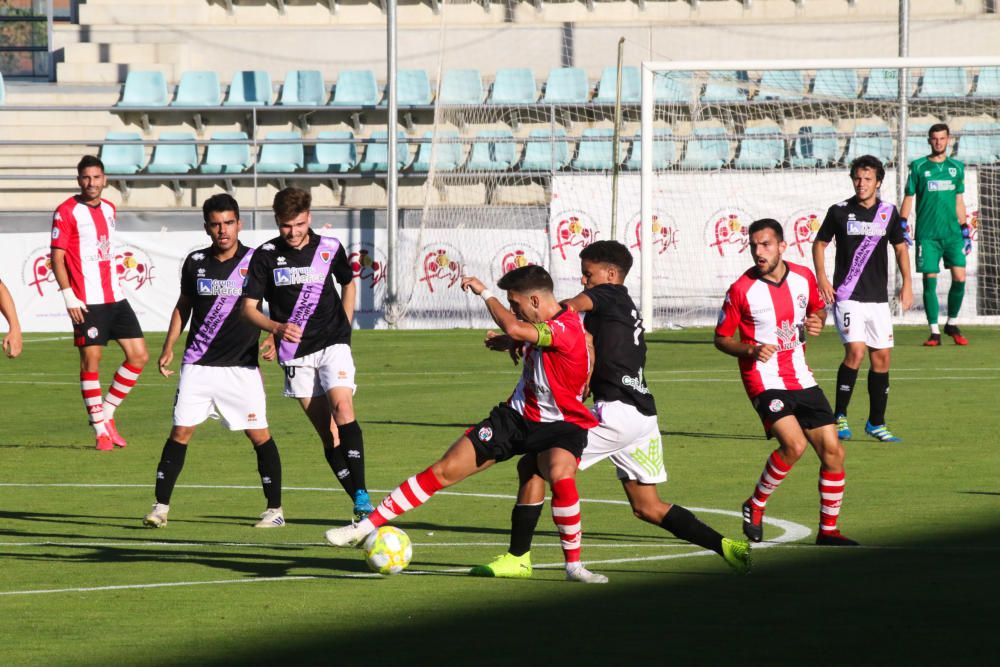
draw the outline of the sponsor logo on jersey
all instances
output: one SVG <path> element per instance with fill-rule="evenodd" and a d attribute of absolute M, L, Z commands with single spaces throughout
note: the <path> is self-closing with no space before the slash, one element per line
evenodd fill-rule
<path fill-rule="evenodd" d="M 778 346 L 780 350 L 790 350 L 794 349 L 800 345 L 800 329 L 789 320 L 783 320 L 780 326 L 775 331 L 778 341 Z"/>
<path fill-rule="evenodd" d="M 769 404 L 768 409 L 773 413 L 780 412 L 784 408 L 784 404 L 781 400 L 777 399 L 773 399 Z"/>
<path fill-rule="evenodd" d="M 928 192 L 951 191 L 956 190 L 955 184 L 949 180 L 929 180 L 927 183 L 927 188 Z"/>
<path fill-rule="evenodd" d="M 623 385 L 630 388 L 639 393 L 644 394 L 649 394 L 649 390 L 645 385 L 644 380 L 641 374 L 641 368 L 639 377 L 633 377 L 625 374 L 621 379 Z"/>
<path fill-rule="evenodd" d="M 279 257 L 276 257 L 276 264 L 280 266 L 286 265 L 287 261 L 285 257 L 281 256 L 277 256 Z"/>
<path fill-rule="evenodd" d="M 284 267 L 273 269 L 273 278 L 275 286 L 286 286 L 317 283 L 322 283 L 325 279 L 325 275 L 318 273 L 313 273 L 311 267 Z"/>
<path fill-rule="evenodd" d="M 43 246 L 37 248 L 28 254 L 28 258 L 22 266 L 22 276 L 23 284 L 30 288 L 34 288 L 39 296 L 44 296 L 45 292 L 50 289 L 54 291 L 58 290 L 54 272 L 52 269 L 51 252 L 48 246 Z"/>
<path fill-rule="evenodd" d="M 478 431 L 478 439 L 483 442 L 489 442 L 491 439 L 492 441 L 493 433 L 492 429 L 486 426 L 482 426 Z"/>
<path fill-rule="evenodd" d="M 198 276 L 203 276 L 206 274 L 206 270 L 204 267 L 200 267 L 196 272 Z"/>
<path fill-rule="evenodd" d="M 754 218 L 742 209 L 732 208 L 724 208 L 715 212 L 710 216 L 705 228 L 705 240 L 708 247 L 715 249 L 720 257 L 724 257 L 728 255 L 738 255 L 747 250 L 749 242 L 748 222 Z"/>
<path fill-rule="evenodd" d="M 578 259 L 579 250 L 588 246 L 596 240 L 599 233 L 597 225 L 589 214 L 581 210 L 569 210 L 560 213 L 554 217 L 550 224 L 552 235 L 550 239 L 553 244 L 550 249 L 559 251 L 559 257 L 564 261 Z M 567 254 L 567 249 L 577 248 L 578 251 Z"/>
<path fill-rule="evenodd" d="M 856 220 L 849 220 L 847 224 L 847 234 L 851 236 L 886 236 L 887 229 L 875 222 L 863 222 Z"/>
<path fill-rule="evenodd" d="M 199 296 L 240 296 L 242 293 L 242 281 L 232 281 L 216 279 L 202 278 L 198 278 L 196 282 L 197 292 Z"/>
<path fill-rule="evenodd" d="M 418 281 L 425 284 L 430 292 L 434 292 L 435 285 L 451 288 L 455 285 L 462 275 L 463 261 L 461 253 L 453 246 L 443 243 L 436 243 L 425 246 L 420 254 L 423 258 L 422 263 L 423 275 Z"/>

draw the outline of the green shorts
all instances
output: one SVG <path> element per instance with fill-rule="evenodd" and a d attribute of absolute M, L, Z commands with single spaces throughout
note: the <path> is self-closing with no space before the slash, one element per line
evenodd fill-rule
<path fill-rule="evenodd" d="M 959 234 L 949 239 L 925 239 L 916 241 L 916 271 L 920 273 L 938 273 L 943 258 L 945 270 L 954 267 L 966 267 L 966 256 L 964 252 L 964 240 Z"/>

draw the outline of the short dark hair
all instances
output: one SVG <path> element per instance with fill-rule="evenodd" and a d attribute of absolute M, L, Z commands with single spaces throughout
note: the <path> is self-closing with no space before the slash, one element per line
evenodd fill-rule
<path fill-rule="evenodd" d="M 609 240 L 604 240 L 591 243 L 580 252 L 580 259 L 592 262 L 610 264 L 619 269 L 623 276 L 627 276 L 633 264 L 633 258 L 631 253 L 625 245 L 617 241 Z"/>
<path fill-rule="evenodd" d="M 510 271 L 500 278 L 497 285 L 500 289 L 518 292 L 542 291 L 553 292 L 554 288 L 553 280 L 547 270 L 540 266 L 534 265 L 527 265 Z"/>
<path fill-rule="evenodd" d="M 930 138 L 934 133 L 944 131 L 950 136 L 950 131 L 949 126 L 945 123 L 938 123 L 931 125 L 928 131 L 928 138 Z"/>
<path fill-rule="evenodd" d="M 307 191 L 299 188 L 291 187 L 287 187 L 276 194 L 273 201 L 273 210 L 278 222 L 284 222 L 292 219 L 305 212 L 309 212 L 311 205 L 311 194 Z"/>
<path fill-rule="evenodd" d="M 872 155 L 863 155 L 854 159 L 850 165 L 850 175 L 852 179 L 856 177 L 857 171 L 863 169 L 873 169 L 876 173 L 876 180 L 881 183 L 884 179 L 885 171 L 883 163 L 876 157 Z"/>
<path fill-rule="evenodd" d="M 765 229 L 771 229 L 775 234 L 779 241 L 784 241 L 783 227 L 777 220 L 769 218 L 755 220 L 748 228 L 748 237 L 749 237 L 756 233 Z"/>
<path fill-rule="evenodd" d="M 204 221 L 208 224 L 210 214 L 231 211 L 235 213 L 237 220 L 241 217 L 238 203 L 232 196 L 226 193 L 220 193 L 212 196 L 205 200 L 202 208 Z"/>
<path fill-rule="evenodd" d="M 84 155 L 77 164 L 77 170 L 78 176 L 82 174 L 85 169 L 92 167 L 99 167 L 103 173 L 105 169 L 103 162 L 98 157 L 91 155 Z"/>

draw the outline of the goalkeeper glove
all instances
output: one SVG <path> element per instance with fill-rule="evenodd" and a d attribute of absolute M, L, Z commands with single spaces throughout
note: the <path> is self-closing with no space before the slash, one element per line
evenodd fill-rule
<path fill-rule="evenodd" d="M 900 222 L 902 231 L 903 232 L 904 240 L 908 246 L 912 246 L 913 242 L 910 231 L 910 227 L 906 218 L 900 218 Z"/>
<path fill-rule="evenodd" d="M 961 229 L 964 247 L 964 251 L 965 255 L 969 255 L 972 250 L 971 227 L 967 224 L 961 225 Z"/>

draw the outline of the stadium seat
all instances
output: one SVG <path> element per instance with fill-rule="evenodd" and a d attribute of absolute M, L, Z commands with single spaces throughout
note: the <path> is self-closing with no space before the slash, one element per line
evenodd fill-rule
<path fill-rule="evenodd" d="M 106 136 L 99 155 L 104 165 L 106 174 L 113 175 L 135 174 L 141 170 L 145 161 L 144 146 L 139 144 L 125 145 L 117 145 L 113 142 L 126 141 L 138 141 L 142 139 L 138 133 L 130 132 L 110 132 Z"/>
<path fill-rule="evenodd" d="M 162 145 L 157 145 L 154 149 L 153 155 L 146 172 L 153 174 L 185 174 L 195 169 L 198 164 L 198 158 L 197 149 L 194 143 L 195 136 L 188 132 L 164 132 L 159 136 L 159 140 L 170 140 L 189 141 L 193 143 Z"/>
<path fill-rule="evenodd" d="M 734 167 L 746 169 L 750 168 L 767 169 L 779 166 L 784 162 L 785 154 L 785 145 L 782 131 L 777 124 L 770 124 L 746 128 L 740 148 L 739 154 L 734 163 Z"/>
<path fill-rule="evenodd" d="M 972 93 L 972 97 L 1000 97 L 1000 67 L 983 67 L 980 70 L 976 80 L 976 88 Z"/>
<path fill-rule="evenodd" d="M 207 174 L 217 174 L 240 173 L 246 171 L 252 164 L 249 144 L 222 144 L 210 143 L 206 149 L 204 161 L 200 168 L 201 172 Z M 248 140 L 247 134 L 241 131 L 225 131 L 214 134 L 212 140 Z"/>
<path fill-rule="evenodd" d="M 759 87 L 757 99 L 794 101 L 803 99 L 803 94 L 806 88 L 803 71 L 794 70 L 769 70 L 763 72 Z"/>
<path fill-rule="evenodd" d="M 348 70 L 340 72 L 335 86 L 333 97 L 329 103 L 333 106 L 373 106 L 378 103 L 379 91 L 374 72 L 370 70 Z"/>
<path fill-rule="evenodd" d="M 858 97 L 859 89 L 859 83 L 856 70 L 817 70 L 813 85 L 813 95 L 823 98 L 848 99 L 854 99 Z"/>
<path fill-rule="evenodd" d="M 899 86 L 898 79 L 899 79 L 898 70 L 894 69 L 887 69 L 877 68 L 870 71 L 862 98 L 871 100 L 876 99 L 894 99 L 898 97 Z"/>
<path fill-rule="evenodd" d="M 849 163 L 857 157 L 867 154 L 873 155 L 886 164 L 894 161 L 893 139 L 890 135 L 888 126 L 883 122 L 876 124 L 861 124 L 855 127 L 854 134 L 850 139 L 845 160 Z"/>
<path fill-rule="evenodd" d="M 433 96 L 429 79 L 426 71 L 421 69 L 405 69 L 397 71 L 397 106 L 425 106 L 432 104 Z M 388 105 L 388 90 L 386 89 L 381 105 Z"/>
<path fill-rule="evenodd" d="M 810 168 L 823 167 L 837 163 L 840 155 L 840 149 L 835 129 L 829 124 L 812 125 L 800 127 L 797 135 L 792 144 L 792 153 L 790 159 L 790 166 L 800 168 Z"/>
<path fill-rule="evenodd" d="M 673 72 L 657 73 L 654 78 L 654 101 L 661 103 L 680 103 L 685 104 L 689 103 L 694 99 L 693 80 L 689 72 Z"/>
<path fill-rule="evenodd" d="M 344 173 L 353 168 L 357 163 L 357 151 L 355 143 L 343 143 L 331 144 L 316 144 L 309 160 L 306 164 L 306 170 L 311 173 Z M 350 131 L 325 131 L 318 134 L 317 139 L 354 139 L 354 133 Z"/>
<path fill-rule="evenodd" d="M 517 162 L 517 154 L 516 145 L 513 140 L 513 133 L 508 130 L 484 130 L 476 134 L 476 139 L 505 139 L 510 141 L 484 141 L 472 143 L 471 155 L 465 169 L 472 171 L 497 171 L 510 169 Z"/>
<path fill-rule="evenodd" d="M 564 168 L 569 160 L 569 145 L 565 140 L 566 132 L 560 128 L 556 128 L 554 134 L 549 130 L 532 130 L 526 143 L 524 157 L 520 166 L 521 171 L 552 171 Z"/>
<path fill-rule="evenodd" d="M 376 142 L 367 144 L 364 160 L 359 165 L 360 171 L 367 172 L 388 172 L 388 146 L 387 141 L 388 133 L 383 129 L 372 132 L 370 139 Z M 401 170 L 409 163 L 409 145 L 399 141 L 397 145 L 397 168 Z M 397 135 L 400 140 L 406 140 L 406 135 L 401 130 Z"/>
<path fill-rule="evenodd" d="M 925 70 L 917 97 L 924 98 L 948 98 L 963 97 L 968 93 L 969 87 L 965 67 L 944 67 L 942 68 L 930 68 Z"/>
<path fill-rule="evenodd" d="M 622 70 L 621 103 L 639 103 L 641 99 L 641 81 L 639 68 L 634 66 L 624 66 Z M 600 104 L 614 104 L 616 99 L 617 67 L 605 67 L 602 73 L 593 102 Z"/>
<path fill-rule="evenodd" d="M 672 137 L 672 130 L 667 128 L 654 129 L 653 156 L 653 170 L 662 170 L 670 167 L 676 162 L 677 148 L 677 141 L 661 139 L 660 137 Z M 641 138 L 633 142 L 630 158 L 624 164 L 626 169 L 635 170 L 641 169 L 642 150 L 643 142 Z"/>
<path fill-rule="evenodd" d="M 271 78 L 268 72 L 260 70 L 237 71 L 230 85 L 228 99 L 223 104 L 237 106 L 263 106 L 272 104 L 273 95 Z"/>
<path fill-rule="evenodd" d="M 571 104 L 588 102 L 590 93 L 590 86 L 585 72 L 582 68 L 572 67 L 564 67 L 551 69 L 545 85 L 545 90 L 541 102 L 555 104 Z"/>
<path fill-rule="evenodd" d="M 908 127 L 906 149 L 908 162 L 925 155 L 929 154 L 929 146 L 927 142 L 927 136 L 931 123 L 910 123 Z"/>
<path fill-rule="evenodd" d="M 477 105 L 482 103 L 484 98 L 484 90 L 481 76 L 478 69 L 453 69 L 445 71 L 441 84 L 439 101 L 444 104 L 457 105 Z"/>
<path fill-rule="evenodd" d="M 263 173 L 292 173 L 304 167 L 304 148 L 302 143 L 290 144 L 272 144 L 266 143 L 262 145 L 257 165 L 257 171 Z M 269 133 L 266 138 L 280 140 L 301 139 L 301 133 L 297 131 L 280 131 Z"/>
<path fill-rule="evenodd" d="M 209 107 L 219 105 L 222 96 L 220 80 L 216 71 L 188 71 L 183 74 L 177 87 L 176 96 L 171 106 L 184 107 Z"/>
<path fill-rule="evenodd" d="M 584 129 L 582 135 L 583 141 L 580 141 L 577 156 L 571 161 L 571 167 L 576 170 L 595 171 L 612 171 L 614 162 L 613 145 L 614 129 L 604 128 L 595 129 Z M 622 164 L 626 158 L 627 152 L 626 147 L 620 143 L 618 158 L 618 163 Z M 600 139 L 592 141 L 586 141 L 587 138 Z"/>
<path fill-rule="evenodd" d="M 730 161 L 731 147 L 731 142 L 725 138 L 727 131 L 722 127 L 700 127 L 694 129 L 694 138 L 689 139 L 686 153 L 681 162 L 682 168 L 707 170 L 720 168 Z"/>
<path fill-rule="evenodd" d="M 506 68 L 497 71 L 489 101 L 493 104 L 532 104 L 538 100 L 537 84 L 531 69 L 527 68 Z"/>
<path fill-rule="evenodd" d="M 972 122 L 966 124 L 962 129 L 957 146 L 956 157 L 967 165 L 977 165 L 992 164 L 1000 161 L 1000 123 L 990 122 Z M 985 134 L 974 134 L 981 132 Z"/>
<path fill-rule="evenodd" d="M 436 171 L 455 171 L 463 162 L 462 143 L 438 143 L 434 157 L 434 167 Z M 422 172 L 427 172 L 431 170 L 431 159 L 434 148 L 432 141 L 423 141 L 418 144 L 418 150 L 416 158 L 411 166 L 413 171 Z M 440 131 L 438 137 L 449 139 L 458 139 L 459 135 L 456 131 Z M 424 134 L 424 139 L 433 140 L 435 135 L 434 131 L 429 131 Z"/>
<path fill-rule="evenodd" d="M 293 70 L 287 73 L 282 90 L 280 103 L 284 105 L 305 105 L 316 106 L 323 105 L 326 99 L 326 89 L 321 71 L 315 70 Z"/>
<path fill-rule="evenodd" d="M 127 76 L 122 97 L 117 106 L 122 107 L 155 107 L 166 106 L 169 101 L 169 95 L 165 78 L 162 72 L 156 71 L 130 71 Z"/>
<path fill-rule="evenodd" d="M 711 71 L 701 98 L 703 102 L 725 103 L 730 102 L 744 102 L 747 98 L 746 84 L 747 78 L 745 72 L 733 70 L 727 71 Z"/>

